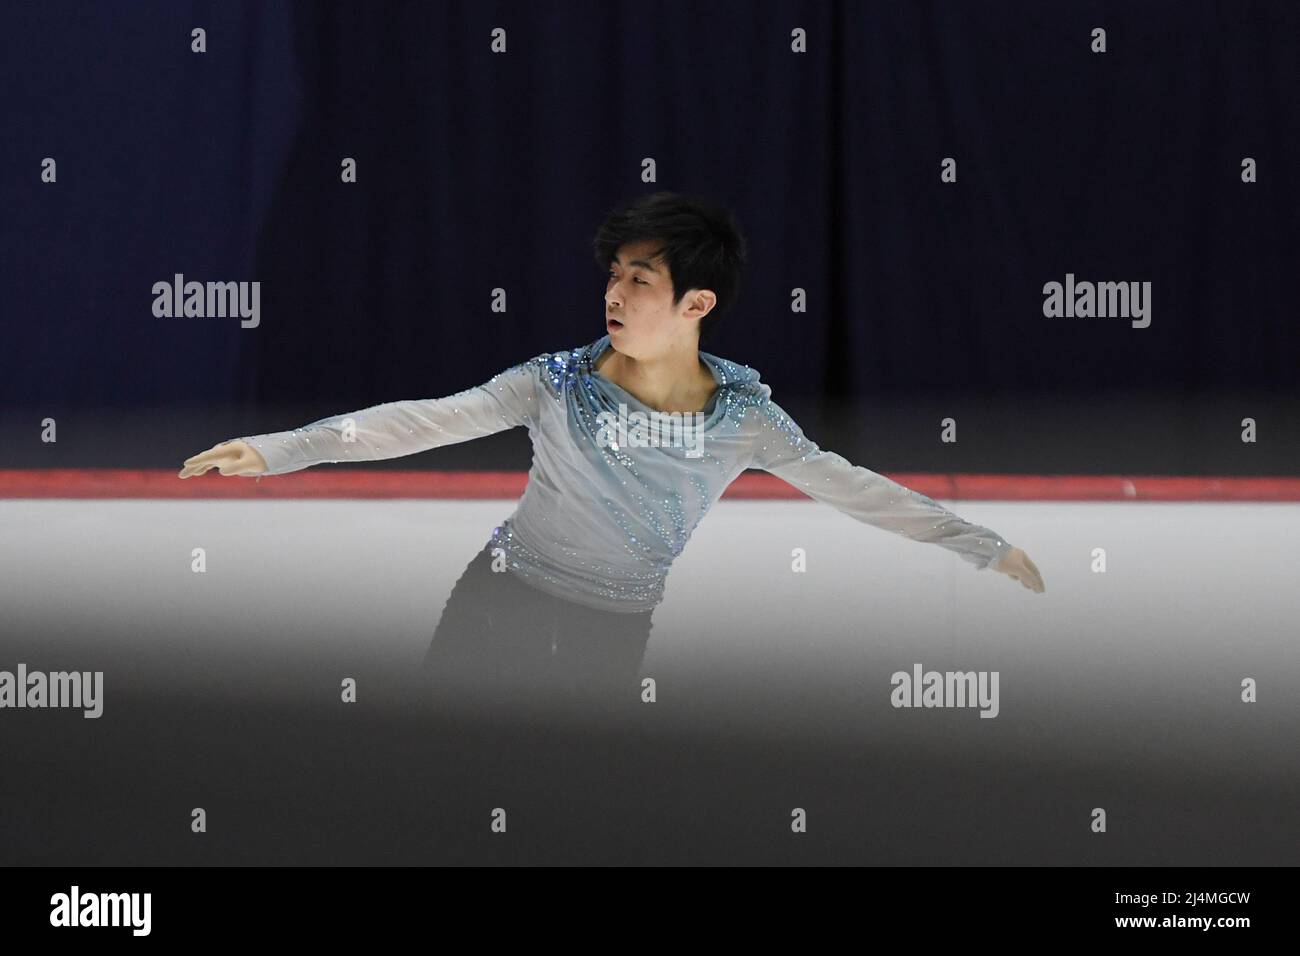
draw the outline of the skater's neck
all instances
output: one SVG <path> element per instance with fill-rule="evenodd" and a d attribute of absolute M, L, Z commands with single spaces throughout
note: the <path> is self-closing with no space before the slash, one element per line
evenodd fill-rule
<path fill-rule="evenodd" d="M 698 344 L 692 341 L 672 346 L 658 355 L 637 359 L 623 354 L 611 346 L 597 360 L 593 368 L 600 376 L 617 385 L 654 410 L 665 412 L 697 413 L 706 408 L 718 386 L 715 376 L 699 355 Z"/>

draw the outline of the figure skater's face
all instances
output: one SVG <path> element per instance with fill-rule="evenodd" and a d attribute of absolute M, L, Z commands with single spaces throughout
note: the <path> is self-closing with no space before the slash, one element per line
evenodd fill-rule
<path fill-rule="evenodd" d="M 716 304 L 716 296 L 709 290 L 688 290 L 677 305 L 673 305 L 673 289 L 667 263 L 653 256 L 660 246 L 653 239 L 624 244 L 619 248 L 610 267 L 606 293 L 606 326 L 612 344 L 617 351 L 637 359 L 648 359 L 688 346 L 694 347 L 698 341 L 698 321 Z"/>

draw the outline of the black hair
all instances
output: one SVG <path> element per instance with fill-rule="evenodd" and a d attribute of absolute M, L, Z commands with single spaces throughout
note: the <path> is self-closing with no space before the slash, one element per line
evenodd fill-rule
<path fill-rule="evenodd" d="M 655 256 L 667 263 L 673 287 L 673 304 L 677 306 L 688 289 L 708 289 L 715 293 L 717 300 L 713 308 L 700 320 L 699 336 L 701 343 L 732 307 L 739 296 L 746 260 L 746 242 L 732 214 L 727 210 L 699 197 L 670 192 L 656 192 L 611 212 L 597 230 L 593 244 L 596 263 L 603 270 L 608 271 L 619 248 L 629 242 L 652 240 L 660 244 Z"/>

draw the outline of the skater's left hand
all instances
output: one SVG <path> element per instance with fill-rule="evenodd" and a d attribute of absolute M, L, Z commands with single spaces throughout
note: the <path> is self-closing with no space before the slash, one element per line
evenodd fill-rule
<path fill-rule="evenodd" d="M 1024 551 L 1018 548 L 1014 548 L 1003 556 L 1000 561 L 989 566 L 993 569 L 1008 575 L 1014 580 L 1018 580 L 1026 587 L 1038 593 L 1043 593 L 1045 589 L 1041 576 L 1037 568 Z"/>

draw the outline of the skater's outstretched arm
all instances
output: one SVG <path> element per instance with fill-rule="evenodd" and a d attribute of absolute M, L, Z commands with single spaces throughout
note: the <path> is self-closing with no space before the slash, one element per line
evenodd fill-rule
<path fill-rule="evenodd" d="M 483 384 L 443 398 L 396 401 L 326 418 L 293 430 L 239 438 L 218 445 L 186 460 L 179 477 L 186 478 L 217 467 L 222 475 L 280 475 L 327 462 L 391 459 L 488 435 L 518 426 L 533 427 L 540 393 L 538 386 L 540 357 L 512 367 Z"/>
<path fill-rule="evenodd" d="M 820 449 L 778 404 L 767 399 L 750 411 L 758 418 L 751 466 L 771 472 L 811 496 L 862 522 L 918 541 L 939 544 L 980 569 L 989 568 L 1005 573 L 1034 591 L 1044 591 L 1040 574 L 1026 555 L 988 528 L 970 523 L 930 499 L 864 467 L 854 465 L 838 454 Z M 770 394 L 767 384 L 759 386 Z"/>

